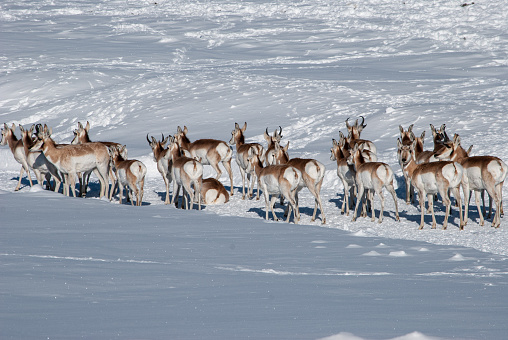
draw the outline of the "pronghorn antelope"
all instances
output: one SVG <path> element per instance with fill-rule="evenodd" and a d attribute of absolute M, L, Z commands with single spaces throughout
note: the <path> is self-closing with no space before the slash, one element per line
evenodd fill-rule
<path fill-rule="evenodd" d="M 300 216 L 295 196 L 302 175 L 300 171 L 292 166 L 286 165 L 271 165 L 264 167 L 262 162 L 257 154 L 251 151 L 249 154 L 247 172 L 254 171 L 258 179 L 258 185 L 262 188 L 265 200 L 266 214 L 264 219 L 268 220 L 269 210 L 271 210 L 274 220 L 279 221 L 273 209 L 277 195 L 283 195 L 290 205 L 286 221 L 288 223 L 291 216 L 291 209 L 293 212 L 293 220 L 295 224 L 299 222 Z"/>
<path fill-rule="evenodd" d="M 132 159 L 128 160 L 122 156 L 125 154 L 126 146 L 124 145 L 120 147 L 112 147 L 108 148 L 112 161 L 117 180 L 115 186 L 111 188 L 113 195 L 117 185 L 119 190 L 119 204 L 122 204 L 122 194 L 125 187 L 126 191 L 126 198 L 131 201 L 131 205 L 134 205 L 134 198 L 131 196 L 133 191 L 136 198 L 136 206 L 141 206 L 144 190 L 144 183 L 147 170 L 146 166 L 140 161 Z"/>
<path fill-rule="evenodd" d="M 216 178 L 218 181 L 222 174 L 222 172 L 219 167 L 219 162 L 221 162 L 225 168 L 230 178 L 230 195 L 233 195 L 233 176 L 231 166 L 232 151 L 226 142 L 220 140 L 210 139 L 199 139 L 191 143 L 187 136 L 188 130 L 185 125 L 183 131 L 178 125 L 177 133 L 174 137 L 182 151 L 189 157 L 201 159 L 201 164 L 206 165 L 211 165 L 217 174 Z"/>
<path fill-rule="evenodd" d="M 467 224 L 470 193 L 471 190 L 475 191 L 475 198 L 480 218 L 480 225 L 484 226 L 484 219 L 480 207 L 480 193 L 484 190 L 486 190 L 495 203 L 496 209 L 492 223 L 492 227 L 499 228 L 502 208 L 502 188 L 508 172 L 508 166 L 502 160 L 497 157 L 491 156 L 475 156 L 469 157 L 467 152 L 461 147 L 459 135 L 455 134 L 453 140 L 445 143 L 445 148 L 439 150 L 436 154 L 437 159 L 447 159 L 460 163 L 464 169 L 464 175 L 462 179 L 462 184 L 464 195 L 464 202 L 465 206 L 464 215 L 464 225 Z"/>
<path fill-rule="evenodd" d="M 82 123 L 78 121 L 78 129 L 73 131 L 74 137 L 70 144 L 79 144 L 90 143 L 92 142 L 89 137 L 90 124 L 87 120 L 85 127 L 83 127 Z M 79 176 L 80 186 L 80 195 L 84 197 L 86 196 L 87 188 L 91 172 L 87 172 Z M 123 145 L 115 142 L 102 142 L 98 142 L 103 144 L 109 148 L 119 148 Z M 112 167 L 109 176 L 112 183 L 112 187 L 115 187 L 116 183 L 116 177 L 114 173 Z M 123 157 L 126 158 L 127 156 L 127 148 L 123 152 Z M 110 194 L 110 200 L 112 199 L 113 189 Z"/>
<path fill-rule="evenodd" d="M 169 197 L 170 184 L 172 180 L 171 173 L 169 169 L 169 164 L 170 154 L 169 149 L 166 149 L 165 146 L 169 139 L 169 136 L 165 138 L 163 134 L 161 141 L 157 141 L 152 135 L 151 140 L 150 140 L 147 133 L 147 140 L 152 150 L 153 154 L 153 158 L 157 165 L 157 168 L 161 175 L 164 181 L 165 185 L 166 193 L 165 200 L 165 204 L 170 204 L 170 195 Z"/>
<path fill-rule="evenodd" d="M 168 148 L 170 157 L 169 168 L 172 177 L 174 181 L 173 186 L 172 204 L 178 205 L 178 199 L 180 187 L 183 187 L 183 192 L 182 207 L 188 209 L 193 207 L 195 194 L 198 196 L 198 209 L 201 210 L 201 190 L 203 170 L 203 165 L 193 158 L 182 156 L 181 150 L 175 137 L 171 137 Z M 194 191 L 192 190 L 192 186 L 194 187 Z M 175 186 L 177 187 L 175 192 Z"/>
<path fill-rule="evenodd" d="M 420 137 L 415 137 L 416 144 L 415 145 L 415 149 L 416 163 L 419 164 L 426 163 L 434 161 L 438 161 L 437 160 L 434 156 L 433 158 L 434 152 L 429 150 L 424 150 L 424 145 L 425 131 L 423 131 Z"/>
<path fill-rule="evenodd" d="M 320 192 L 325 173 L 325 165 L 314 159 L 292 158 L 285 164 L 295 168 L 301 172 L 301 177 L 295 194 L 296 206 L 299 207 L 298 193 L 303 187 L 307 187 L 310 192 L 315 198 L 315 205 L 311 221 L 315 221 L 318 207 L 320 209 L 322 217 L 322 224 L 326 224 L 326 220 L 320 196 Z"/>
<path fill-rule="evenodd" d="M 458 162 L 448 161 L 434 162 L 419 164 L 416 163 L 415 150 L 416 140 L 409 146 L 402 146 L 400 140 L 398 140 L 399 145 L 402 149 L 402 159 L 404 166 L 404 171 L 408 173 L 414 186 L 418 190 L 421 214 L 421 220 L 419 229 L 423 229 L 424 225 L 425 205 L 425 200 L 427 196 L 429 208 L 432 215 L 432 229 L 436 228 L 436 221 L 433 204 L 433 195 L 439 193 L 445 206 L 445 215 L 443 223 L 443 229 L 447 228 L 448 221 L 451 203 L 448 190 L 452 190 L 454 196 L 458 203 L 459 208 L 460 228 L 463 229 L 462 208 L 459 188 L 463 175 L 463 168 Z"/>
<path fill-rule="evenodd" d="M 5 122 L 4 127 L 1 131 L 2 135 L 0 145 L 4 145 L 8 144 L 11 151 L 16 161 L 21 164 L 19 179 L 18 183 L 15 189 L 17 192 L 20 188 L 22 179 L 24 172 L 26 172 L 30 185 L 33 186 L 33 184 L 30 173 L 30 169 L 26 159 L 25 153 L 22 140 L 18 140 L 14 133 L 16 128 L 14 123 L 10 128 Z"/>
<path fill-rule="evenodd" d="M 246 121 L 241 129 L 238 123 L 235 123 L 235 129 L 231 133 L 232 136 L 229 142 L 232 145 L 236 145 L 236 161 L 240 170 L 242 178 L 242 199 L 245 199 L 246 194 L 245 191 L 245 181 L 247 178 L 247 194 L 249 198 L 253 196 L 253 189 L 256 176 L 254 172 L 251 173 L 246 171 L 248 164 L 248 154 L 251 150 L 259 155 L 260 159 L 263 159 L 264 155 L 264 148 L 258 143 L 245 143 L 244 133 L 247 127 Z M 259 199 L 259 187 L 258 185 L 257 199 Z"/>
<path fill-rule="evenodd" d="M 446 126 L 445 124 L 442 124 L 440 128 L 436 129 L 431 123 L 430 126 L 433 135 L 434 147 L 433 151 L 434 153 L 438 152 L 441 148 L 445 147 L 444 144 L 448 142 L 450 140 L 445 130 Z"/>
<path fill-rule="evenodd" d="M 347 139 L 350 149 L 353 149 L 356 144 L 363 145 L 363 150 L 368 150 L 377 155 L 377 149 L 373 142 L 364 139 L 360 139 L 360 135 L 363 130 L 367 125 L 363 123 L 365 120 L 363 116 L 361 116 L 362 122 L 358 124 L 358 118 L 352 126 L 348 123 L 349 117 L 346 121 L 346 126 L 348 131 L 348 135 Z"/>
<path fill-rule="evenodd" d="M 207 178 L 203 180 L 201 188 L 201 195 L 203 204 L 207 205 L 222 204 L 229 202 L 229 194 L 221 182 L 220 182 L 214 178 Z"/>
<path fill-rule="evenodd" d="M 345 139 L 341 138 L 338 143 L 335 139 L 332 139 L 331 160 L 336 160 L 337 166 L 337 175 L 341 180 L 343 185 L 344 193 L 343 202 L 341 210 L 341 214 L 346 213 L 346 216 L 349 216 L 350 204 L 354 204 L 355 193 L 356 187 L 355 179 L 356 173 L 354 165 L 348 163 L 347 158 L 349 157 L 349 153 L 344 149 L 345 145 Z"/>
<path fill-rule="evenodd" d="M 42 186 L 44 179 L 46 179 L 46 187 L 51 189 L 51 179 L 53 176 L 54 182 L 54 191 L 58 193 L 62 179 L 55 166 L 47 160 L 42 151 L 30 151 L 36 140 L 33 139 L 33 134 L 35 126 L 33 124 L 29 130 L 24 129 L 22 125 L 19 126 L 22 136 L 23 145 L 27 163 L 34 173 L 39 184 Z"/>
<path fill-rule="evenodd" d="M 49 129 L 45 124 L 44 129 L 38 133 L 38 140 L 32 148 L 31 151 L 42 150 L 48 161 L 52 163 L 66 178 L 64 187 L 69 186 L 69 183 L 74 197 L 76 197 L 75 186 L 75 178 L 79 172 L 94 171 L 100 182 L 101 186 L 100 197 L 108 197 L 110 158 L 108 148 L 104 145 L 100 143 L 90 143 L 78 145 L 62 145 L 57 148 L 55 142 L 51 137 L 52 129 Z"/>
<path fill-rule="evenodd" d="M 279 125 L 279 131 L 275 130 L 272 137 L 268 133 L 268 127 L 264 133 L 264 137 L 267 142 L 266 157 L 266 165 L 273 165 L 268 161 L 272 161 L 273 157 L 272 156 L 275 152 L 275 145 L 277 142 L 280 146 L 280 142 L 283 136 L 282 135 L 282 129 Z"/>
<path fill-rule="evenodd" d="M 400 140 L 399 146 L 397 151 L 397 155 L 400 167 L 403 169 L 403 164 L 401 158 L 401 153 L 402 151 L 400 145 L 407 146 L 412 144 L 414 139 L 414 135 L 412 131 L 414 124 L 411 124 L 406 131 L 401 125 L 399 125 L 400 135 Z M 411 183 L 411 180 L 406 171 L 403 171 L 405 181 L 406 189 L 406 204 L 410 204 L 414 202 L 414 189 Z"/>
<path fill-rule="evenodd" d="M 356 182 L 358 189 L 358 193 L 357 197 L 360 198 L 363 196 L 365 190 L 367 190 L 368 199 L 372 208 L 372 221 L 375 221 L 375 211 L 373 205 L 374 194 L 377 193 L 381 201 L 381 208 L 378 222 L 381 223 L 383 219 L 384 205 L 384 196 L 381 189 L 384 187 L 389 191 L 393 198 L 395 206 L 395 219 L 399 222 L 399 215 L 396 195 L 393 184 L 394 175 L 392 170 L 389 165 L 381 162 L 366 162 L 358 146 L 355 146 L 352 151 L 348 159 L 348 162 L 355 165 L 356 175 Z M 361 199 L 357 199 L 353 216 L 353 221 L 355 221 L 357 217 L 357 212 Z M 366 206 L 363 204 L 362 211 L 366 211 Z"/>
<path fill-rule="evenodd" d="M 299 206 L 298 195 L 299 191 L 305 187 L 307 187 L 315 199 L 315 205 L 311 221 L 315 221 L 318 207 L 321 211 L 322 217 L 322 224 L 326 224 L 326 218 L 323 210 L 320 196 L 320 192 L 325 172 L 325 166 L 319 161 L 312 159 L 307 159 L 297 158 L 289 159 L 287 151 L 289 145 L 289 141 L 285 148 L 281 148 L 276 142 L 273 157 L 271 158 L 275 159 L 274 165 L 284 164 L 292 166 L 300 171 L 302 175 L 297 189 L 295 195 L 296 205 Z"/>

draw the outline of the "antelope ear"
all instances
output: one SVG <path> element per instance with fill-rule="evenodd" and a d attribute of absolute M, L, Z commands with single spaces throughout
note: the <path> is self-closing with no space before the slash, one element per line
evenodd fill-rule
<path fill-rule="evenodd" d="M 21 124 L 19 124 L 20 131 L 23 133 L 25 130 Z"/>
<path fill-rule="evenodd" d="M 239 124 L 235 122 L 235 128 L 236 130 L 240 130 Z"/>
<path fill-rule="evenodd" d="M 404 130 L 402 126 L 403 125 L 399 125 L 399 129 L 401 134 L 405 131 Z"/>
<path fill-rule="evenodd" d="M 81 122 L 78 122 L 78 129 L 84 129 L 84 128 Z"/>
<path fill-rule="evenodd" d="M 425 136 L 425 131 L 423 131 L 420 138 L 421 138 L 423 144 Z"/>
<path fill-rule="evenodd" d="M 186 136 L 188 132 L 188 129 L 185 125 L 184 127 L 184 130 L 183 131 Z"/>
<path fill-rule="evenodd" d="M 241 132 L 245 132 L 247 128 L 247 124 L 245 121 L 244 125 L 241 130 L 243 131 Z"/>
<path fill-rule="evenodd" d="M 11 127 L 11 130 L 14 132 L 16 128 L 15 124 L 13 123 Z"/>
<path fill-rule="evenodd" d="M 412 131 L 414 124 L 411 124 L 408 129 L 408 132 L 412 132 Z"/>
<path fill-rule="evenodd" d="M 289 143 L 290 145 L 289 140 L 287 144 L 283 149 L 286 153 L 288 149 L 289 147 Z"/>
<path fill-rule="evenodd" d="M 337 146 L 338 144 L 338 142 L 334 139 L 332 137 L 332 144 L 333 146 Z"/>
<path fill-rule="evenodd" d="M 265 140 L 268 140 L 266 141 L 270 140 L 270 136 L 269 136 L 267 128 L 266 129 L 264 133 L 264 136 Z"/>
<path fill-rule="evenodd" d="M 180 126 L 177 127 L 177 132 L 178 134 L 183 132 Z"/>
<path fill-rule="evenodd" d="M 88 132 L 90 128 L 90 124 L 88 120 L 85 127 L 86 132 Z"/>
<path fill-rule="evenodd" d="M 397 138 L 397 143 L 399 150 L 401 148 L 402 144 L 400 138 Z"/>

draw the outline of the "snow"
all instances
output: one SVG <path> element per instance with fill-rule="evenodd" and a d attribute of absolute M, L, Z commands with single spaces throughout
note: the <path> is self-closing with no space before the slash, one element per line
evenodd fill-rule
<path fill-rule="evenodd" d="M 60 1 L 44 0 L 25 2 L 5 0 L 0 4 L 0 123 L 29 125 L 37 123 L 49 124 L 57 142 L 70 142 L 78 122 L 91 122 L 90 138 L 126 143 L 130 157 L 142 161 L 148 169 L 142 208 L 99 199 L 99 182 L 93 175 L 88 198 L 70 198 L 32 186 L 23 178 L 20 192 L 14 192 L 20 168 L 7 146 L 0 147 L 0 338 L 5 339 L 164 339 L 448 339 L 505 339 L 508 329 L 506 324 L 508 273 L 508 222 L 502 217 L 500 229 L 479 226 L 477 209 L 471 204 L 469 221 L 464 231 L 458 229 L 458 216 L 455 208 L 446 231 L 440 229 L 445 213 L 440 203 L 436 204 L 438 229 L 430 229 L 431 217 L 426 215 L 424 230 L 417 230 L 421 213 L 416 205 L 406 205 L 404 183 L 396 155 L 398 127 L 413 124 L 416 136 L 426 130 L 426 148 L 433 147 L 429 123 L 438 126 L 446 122 L 448 135 L 459 133 L 464 147 L 474 144 L 473 155 L 493 155 L 507 161 L 508 63 L 508 33 L 507 1 L 382 1 L 340 2 L 328 0 L 228 1 Z M 283 145 L 290 141 L 290 157 L 313 157 L 327 166 L 321 195 L 328 222 L 310 221 L 315 200 L 305 188 L 300 194 L 301 219 L 300 224 L 266 221 L 264 200 L 241 200 L 241 176 L 233 160 L 235 194 L 226 205 L 207 206 L 203 211 L 184 211 L 164 205 L 165 189 L 145 137 L 175 134 L 178 126 L 188 126 L 190 139 L 213 138 L 228 141 L 236 123 L 247 122 L 246 141 L 266 144 L 262 134 L 282 126 Z M 350 116 L 353 121 L 362 115 L 367 125 L 361 136 L 376 143 L 379 159 L 394 169 L 401 222 L 395 222 L 394 205 L 387 193 L 383 224 L 341 215 L 342 189 L 329 149 Z M 205 177 L 215 176 L 210 166 L 204 166 Z M 229 180 L 224 172 L 220 180 L 229 190 Z M 276 213 L 282 217 L 282 208 L 276 205 Z M 376 213 L 381 205 L 375 197 Z"/>

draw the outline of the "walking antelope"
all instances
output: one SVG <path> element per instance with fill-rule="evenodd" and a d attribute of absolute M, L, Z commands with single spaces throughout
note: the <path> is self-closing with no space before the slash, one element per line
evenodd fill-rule
<path fill-rule="evenodd" d="M 229 194 L 221 182 L 220 182 L 214 178 L 206 178 L 208 179 L 203 179 L 201 189 L 201 195 L 203 204 L 207 205 L 222 204 L 229 202 Z"/>
<path fill-rule="evenodd" d="M 166 193 L 165 200 L 165 204 L 170 204 L 170 195 L 169 197 L 170 184 L 172 180 L 171 173 L 169 169 L 169 164 L 170 154 L 169 149 L 166 149 L 165 146 L 169 139 L 169 136 L 165 138 L 163 134 L 161 141 L 157 141 L 153 136 L 149 139 L 147 133 L 147 140 L 152 150 L 153 158 L 157 165 L 157 168 L 161 175 L 164 181 L 165 185 Z"/>
<path fill-rule="evenodd" d="M 219 180 L 222 174 L 222 172 L 219 167 L 219 162 L 221 162 L 225 168 L 230 178 L 230 194 L 233 195 L 233 176 L 231 166 L 232 151 L 226 142 L 213 139 L 199 139 L 191 143 L 187 136 L 188 130 L 185 125 L 183 131 L 178 125 L 177 133 L 174 137 L 182 151 L 189 153 L 185 155 L 192 158 L 200 158 L 203 165 L 211 165 L 212 167 L 217 173 L 216 179 Z"/>
<path fill-rule="evenodd" d="M 399 125 L 400 135 L 400 140 L 399 146 L 397 152 L 398 159 L 401 169 L 403 169 L 403 163 L 401 159 L 401 155 L 402 151 L 400 145 L 407 146 L 412 144 L 414 139 L 414 135 L 412 131 L 414 124 L 411 124 L 406 131 L 401 125 Z M 403 172 L 406 188 L 406 204 L 410 204 L 414 202 L 414 189 L 411 183 L 411 179 L 405 170 Z"/>
<path fill-rule="evenodd" d="M 236 145 L 236 161 L 240 170 L 242 178 L 242 199 L 245 199 L 246 194 L 245 191 L 245 181 L 247 178 L 247 193 L 250 199 L 253 195 L 253 189 L 256 176 L 254 172 L 250 172 L 246 171 L 248 164 L 248 155 L 251 149 L 262 159 L 264 155 L 264 150 L 262 146 L 258 143 L 245 143 L 244 133 L 247 127 L 246 121 L 241 129 L 237 122 L 235 125 L 235 129 L 231 133 L 232 136 L 229 142 L 232 145 Z M 258 185 L 257 199 L 259 199 L 259 187 Z"/>
<path fill-rule="evenodd" d="M 203 170 L 203 165 L 193 158 L 182 156 L 181 150 L 175 137 L 171 137 L 168 148 L 170 157 L 169 168 L 172 177 L 174 181 L 173 186 L 172 204 L 174 203 L 177 208 L 178 204 L 178 200 L 180 187 L 183 187 L 183 192 L 182 207 L 188 209 L 193 207 L 195 194 L 198 196 L 198 209 L 201 210 L 201 190 Z M 194 186 L 194 193 L 191 187 Z M 177 187 L 175 192 L 175 186 Z"/>
<path fill-rule="evenodd" d="M 280 142 L 283 136 L 282 135 L 282 129 L 279 125 L 279 131 L 275 130 L 272 137 L 268 133 L 268 127 L 265 132 L 264 137 L 267 142 L 266 158 L 266 165 L 273 165 L 269 162 L 273 160 L 273 156 L 272 156 L 275 152 L 275 145 L 277 142 L 280 146 Z"/>
<path fill-rule="evenodd" d="M 136 198 L 136 206 L 141 206 L 144 190 L 144 183 L 147 170 L 146 166 L 140 161 L 132 159 L 127 161 L 124 157 L 126 146 L 124 145 L 120 147 L 112 147 L 108 148 L 112 161 L 117 180 L 115 185 L 111 189 L 113 193 L 111 196 L 112 197 L 117 185 L 119 190 L 119 204 L 122 204 L 122 194 L 125 187 L 126 191 L 126 198 L 131 201 L 131 205 L 134 205 L 134 200 L 132 196 L 133 191 Z"/>
<path fill-rule="evenodd" d="M 70 144 L 79 144 L 90 143 L 92 142 L 89 137 L 90 124 L 87 120 L 85 127 L 83 127 L 82 123 L 78 121 L 78 129 L 73 131 L 74 137 Z M 84 197 L 86 196 L 87 188 L 91 172 L 83 173 L 79 178 L 80 184 L 80 195 Z M 106 142 L 102 141 L 97 143 L 103 143 L 107 147 L 112 149 L 119 148 L 123 145 L 115 142 Z M 111 167 L 109 175 L 112 183 L 112 189 L 116 184 L 116 175 Z M 123 157 L 126 158 L 127 156 L 127 149 L 125 148 L 123 152 Z M 112 200 L 113 190 L 111 190 L 109 199 Z"/>
<path fill-rule="evenodd" d="M 402 146 L 400 140 L 398 140 L 399 145 L 402 149 L 402 159 L 404 166 L 404 171 L 408 173 L 414 186 L 418 191 L 421 214 L 421 220 L 419 229 L 423 229 L 424 225 L 425 205 L 425 198 L 427 197 L 429 208 L 432 215 L 432 229 L 436 228 L 436 221 L 433 204 L 433 195 L 437 193 L 441 195 L 445 209 L 445 215 L 443 223 L 443 229 L 447 229 L 448 220 L 450 212 L 451 203 L 448 190 L 452 190 L 454 196 L 458 203 L 459 208 L 460 228 L 463 229 L 462 208 L 459 188 L 463 175 L 464 168 L 457 162 L 449 161 L 434 162 L 419 164 L 416 163 L 415 150 L 416 140 L 409 146 Z"/>
<path fill-rule="evenodd" d="M 464 202 L 465 206 L 464 215 L 464 225 L 467 224 L 468 218 L 469 199 L 471 190 L 475 191 L 475 198 L 480 218 L 480 225 L 484 226 L 484 219 L 480 207 L 480 193 L 484 190 L 486 190 L 495 203 L 496 209 L 492 223 L 492 227 L 500 227 L 500 219 L 502 208 L 502 188 L 508 172 L 508 166 L 502 160 L 497 157 L 491 156 L 475 156 L 469 157 L 467 152 L 461 147 L 459 135 L 455 134 L 453 140 L 445 143 L 445 148 L 439 150 L 436 154 L 437 159 L 447 159 L 460 163 L 464 169 L 464 175 L 462 179 L 462 184 L 464 195 Z"/>
<path fill-rule="evenodd" d="M 356 187 L 355 179 L 356 173 L 354 165 L 348 163 L 347 159 L 350 153 L 345 150 L 345 139 L 341 138 L 338 143 L 335 139 L 332 139 L 331 160 L 335 160 L 337 164 L 337 175 L 341 180 L 343 185 L 344 193 L 343 202 L 341 210 L 341 214 L 346 213 L 346 216 L 349 216 L 350 204 L 354 204 L 354 200 Z"/>
<path fill-rule="evenodd" d="M 355 165 L 356 175 L 356 181 L 358 188 L 358 198 L 362 197 L 365 190 L 367 190 L 367 195 L 372 208 L 372 221 L 375 221 L 375 211 L 373 205 L 374 194 L 377 193 L 381 201 L 381 208 L 378 222 L 381 223 L 383 218 L 384 206 L 384 197 L 382 192 L 382 188 L 385 187 L 391 194 L 393 198 L 395 206 L 395 219 L 399 222 L 399 216 L 396 195 L 393 184 L 394 175 L 392 170 L 389 165 L 381 162 L 366 162 L 357 144 L 353 149 L 348 159 L 348 162 Z M 355 221 L 357 217 L 357 211 L 361 200 L 357 199 L 353 216 L 353 221 Z M 365 205 L 363 205 L 361 210 L 365 211 L 366 209 Z"/>
<path fill-rule="evenodd" d="M 30 169 L 26 159 L 25 153 L 22 140 L 18 140 L 14 133 L 16 128 L 14 123 L 10 128 L 5 122 L 4 124 L 4 128 L 1 130 L 2 136 L 0 143 L 0 145 L 4 145 L 8 144 L 11 151 L 16 161 L 21 164 L 19 179 L 18 183 L 15 189 L 17 192 L 20 188 L 22 179 L 24 172 L 26 172 L 30 185 L 33 186 L 33 184 L 30 173 Z"/>
<path fill-rule="evenodd" d="M 72 190 L 73 196 L 76 197 L 75 186 L 75 176 L 80 172 L 94 171 L 100 182 L 101 186 L 100 197 L 108 196 L 109 177 L 110 165 L 110 158 L 108 148 L 104 145 L 100 143 L 90 143 L 74 145 L 62 145 L 57 148 L 55 142 L 51 137 L 52 129 L 49 129 L 45 124 L 44 129 L 39 132 L 37 141 L 31 150 L 42 150 L 48 161 L 55 165 L 56 168 L 67 177 L 64 186 L 70 185 Z"/>
<path fill-rule="evenodd" d="M 348 123 L 349 117 L 346 121 L 346 126 L 348 131 L 348 135 L 347 140 L 350 148 L 353 149 L 356 144 L 363 145 L 363 150 L 368 150 L 377 155 L 377 149 L 373 142 L 364 139 L 360 139 L 361 132 L 368 125 L 364 124 L 364 120 L 365 121 L 363 116 L 361 116 L 362 122 L 358 124 L 358 118 L 352 126 Z"/>
<path fill-rule="evenodd" d="M 32 125 L 29 130 L 24 129 L 22 125 L 19 126 L 22 136 L 23 145 L 27 163 L 28 165 L 33 171 L 39 184 L 42 186 L 44 179 L 46 179 L 46 186 L 49 190 L 51 187 L 51 179 L 53 176 L 54 182 L 54 191 L 58 193 L 62 179 L 55 166 L 47 160 L 42 151 L 29 151 L 35 143 L 33 136 L 35 125 Z"/>
<path fill-rule="evenodd" d="M 247 172 L 254 171 L 258 179 L 258 185 L 262 188 L 265 200 L 266 214 L 264 219 L 268 220 L 269 210 L 271 210 L 274 220 L 279 221 L 273 209 L 277 195 L 283 195 L 290 205 L 286 221 L 288 223 L 291 216 L 291 209 L 293 212 L 293 220 L 295 224 L 299 222 L 300 216 L 295 196 L 302 175 L 300 171 L 292 166 L 288 165 L 271 165 L 264 167 L 262 162 L 257 154 L 251 150 L 249 154 Z"/>

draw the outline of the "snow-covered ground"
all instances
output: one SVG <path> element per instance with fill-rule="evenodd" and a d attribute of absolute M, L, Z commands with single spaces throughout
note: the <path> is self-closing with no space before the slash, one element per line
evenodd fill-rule
<path fill-rule="evenodd" d="M 69 143 L 79 122 L 91 122 L 90 138 L 127 144 L 130 157 L 143 161 L 148 168 L 143 207 L 120 205 L 97 199 L 99 187 L 95 177 L 87 199 L 75 199 L 30 187 L 25 176 L 20 192 L 14 192 L 20 169 L 7 146 L 0 147 L 0 337 L 11 339 L 129 338 L 138 339 L 236 339 L 240 338 L 313 339 L 331 336 L 335 339 L 431 338 L 505 339 L 508 329 L 505 320 L 508 313 L 507 285 L 508 223 L 504 217 L 499 229 L 479 226 L 477 209 L 471 206 L 470 219 L 464 231 L 459 230 L 456 209 L 447 230 L 430 229 L 430 215 L 423 230 L 417 230 L 420 217 L 419 208 L 405 203 L 404 183 L 396 155 L 398 127 L 413 124 L 417 136 L 426 131 L 426 148 L 432 148 L 430 125 L 446 124 L 448 135 L 459 134 L 464 146 L 474 145 L 473 155 L 493 155 L 508 161 L 506 130 L 508 126 L 508 1 L 352 1 L 110 1 L 2 1 L 0 7 L 0 123 L 29 125 L 42 122 L 52 127 L 55 140 Z M 164 186 L 145 137 L 175 134 L 178 126 L 188 126 L 190 139 L 211 138 L 229 141 L 236 122 L 247 123 L 247 141 L 265 143 L 262 133 L 283 127 L 283 145 L 290 141 L 290 157 L 313 157 L 327 166 L 321 195 L 328 223 L 310 222 L 314 201 L 305 188 L 300 195 L 302 218 L 299 225 L 264 220 L 264 200 L 240 200 L 241 176 L 233 160 L 235 194 L 225 206 L 208 206 L 202 211 L 183 211 L 164 205 Z M 342 189 L 329 149 L 350 116 L 353 121 L 362 115 L 367 125 L 361 136 L 376 143 L 379 159 L 389 164 L 396 174 L 400 222 L 394 221 L 394 204 L 387 192 L 383 224 L 341 215 Z M 442 224 L 445 212 L 438 202 L 438 224 Z M 215 176 L 213 170 L 205 165 L 205 177 Z M 225 173 L 220 180 L 229 187 Z"/>

